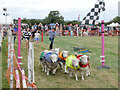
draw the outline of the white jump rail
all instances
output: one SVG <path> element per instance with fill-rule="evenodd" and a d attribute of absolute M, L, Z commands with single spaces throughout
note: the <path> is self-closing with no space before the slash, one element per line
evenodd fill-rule
<path fill-rule="evenodd" d="M 29 42 L 29 46 L 28 59 L 28 83 L 32 84 L 32 83 L 36 82 L 34 80 L 34 47 L 32 42 Z M 28 88 L 33 88 L 30 86 L 28 86 Z"/>
<path fill-rule="evenodd" d="M 11 67 L 10 72 L 11 72 L 10 77 L 10 89 L 12 90 L 13 86 L 13 75 L 14 77 L 13 71 L 13 67 L 14 59 L 13 61 L 14 57 L 13 59 L 14 51 L 14 40 L 12 36 L 11 37 L 11 51 L 10 49 L 11 53 L 11 57 L 10 55 L 11 59 L 10 63 Z"/>
<path fill-rule="evenodd" d="M 16 88 L 20 88 L 20 82 L 19 73 L 17 69 L 15 70 L 16 78 Z"/>
<path fill-rule="evenodd" d="M 25 77 L 25 72 L 22 68 L 22 84 L 23 88 L 27 88 Z"/>

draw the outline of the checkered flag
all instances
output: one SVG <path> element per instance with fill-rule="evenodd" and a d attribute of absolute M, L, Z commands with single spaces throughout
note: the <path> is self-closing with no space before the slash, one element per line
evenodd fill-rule
<path fill-rule="evenodd" d="M 82 24 L 90 24 L 94 25 L 98 24 L 99 16 L 101 12 L 101 11 L 105 11 L 105 2 L 102 0 L 98 0 L 95 5 L 95 7 L 91 9 L 91 11 L 86 15 L 87 16 L 83 18 Z"/>

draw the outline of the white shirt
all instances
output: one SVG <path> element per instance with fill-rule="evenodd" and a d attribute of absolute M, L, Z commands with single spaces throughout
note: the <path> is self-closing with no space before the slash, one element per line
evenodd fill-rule
<path fill-rule="evenodd" d="M 40 38 L 40 34 L 39 33 L 35 33 L 35 38 Z"/>

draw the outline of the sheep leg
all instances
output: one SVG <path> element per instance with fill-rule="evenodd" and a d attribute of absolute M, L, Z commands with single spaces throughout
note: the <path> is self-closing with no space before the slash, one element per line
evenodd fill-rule
<path fill-rule="evenodd" d="M 45 64 L 45 74 L 47 72 L 47 68 Z"/>
<path fill-rule="evenodd" d="M 75 74 L 76 81 L 78 81 L 77 71 L 76 69 Z"/>
<path fill-rule="evenodd" d="M 44 61 L 41 61 L 42 65 L 41 63 L 42 67 L 42 71 L 44 71 L 45 68 Z"/>
<path fill-rule="evenodd" d="M 73 75 L 71 70 L 69 70 L 70 75 L 69 73 L 70 77 L 74 76 Z"/>
<path fill-rule="evenodd" d="M 82 71 L 80 72 L 81 76 L 81 80 L 85 80 L 83 76 L 83 72 Z"/>
<path fill-rule="evenodd" d="M 49 75 L 49 73 L 50 69 L 48 67 L 47 69 L 47 75 Z"/>
<path fill-rule="evenodd" d="M 65 69 L 64 67 L 65 70 L 66 75 L 67 73 L 66 64 L 65 65 Z"/>
<path fill-rule="evenodd" d="M 88 70 L 86 70 L 86 76 L 90 76 L 90 71 Z"/>
<path fill-rule="evenodd" d="M 54 69 L 53 70 L 53 75 L 55 75 L 57 68 L 56 68 Z"/>
<path fill-rule="evenodd" d="M 42 67 L 42 71 L 44 71 L 45 66 L 43 64 Z"/>
<path fill-rule="evenodd" d="M 41 61 L 39 59 L 39 64 L 41 67 Z"/>
<path fill-rule="evenodd" d="M 61 62 L 59 62 L 60 68 L 63 69 L 63 63 Z"/>
<path fill-rule="evenodd" d="M 87 70 L 88 74 L 88 76 L 90 76 L 90 72 L 91 71 Z"/>

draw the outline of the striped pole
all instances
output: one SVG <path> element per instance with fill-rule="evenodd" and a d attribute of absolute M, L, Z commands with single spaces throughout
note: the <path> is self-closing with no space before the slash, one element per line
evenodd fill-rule
<path fill-rule="evenodd" d="M 10 29 L 8 29 L 8 66 L 9 68 L 11 58 L 10 49 L 11 45 L 10 44 L 11 38 L 10 33 Z"/>
<path fill-rule="evenodd" d="M 20 82 L 19 73 L 17 69 L 15 70 L 16 78 L 16 88 L 20 88 Z"/>
<path fill-rule="evenodd" d="M 22 70 L 22 82 L 23 88 L 27 88 L 25 77 L 25 73 L 23 69 Z"/>
<path fill-rule="evenodd" d="M 104 51 L 105 53 L 104 49 L 105 51 L 104 44 L 104 21 L 102 19 L 102 29 L 101 27 L 102 31 L 102 36 L 101 34 L 102 40 L 102 66 L 105 66 L 105 56 Z"/>
<path fill-rule="evenodd" d="M 98 69 L 110 69 L 110 67 L 105 66 L 105 53 L 104 40 L 104 20 L 102 20 L 101 25 L 101 30 L 102 36 L 101 34 L 102 42 L 102 56 L 99 56 L 103 59 L 101 60 L 99 61 L 102 62 L 102 66 L 98 67 Z"/>
<path fill-rule="evenodd" d="M 21 58 L 20 60 L 21 56 L 21 18 L 18 18 L 18 63 L 22 62 L 21 61 Z"/>
<path fill-rule="evenodd" d="M 11 39 L 11 60 L 10 64 L 11 62 L 11 67 L 10 72 L 11 70 L 10 79 L 10 89 L 12 90 L 13 86 L 13 66 L 14 60 L 13 62 L 14 49 L 14 40 L 12 36 Z"/>

